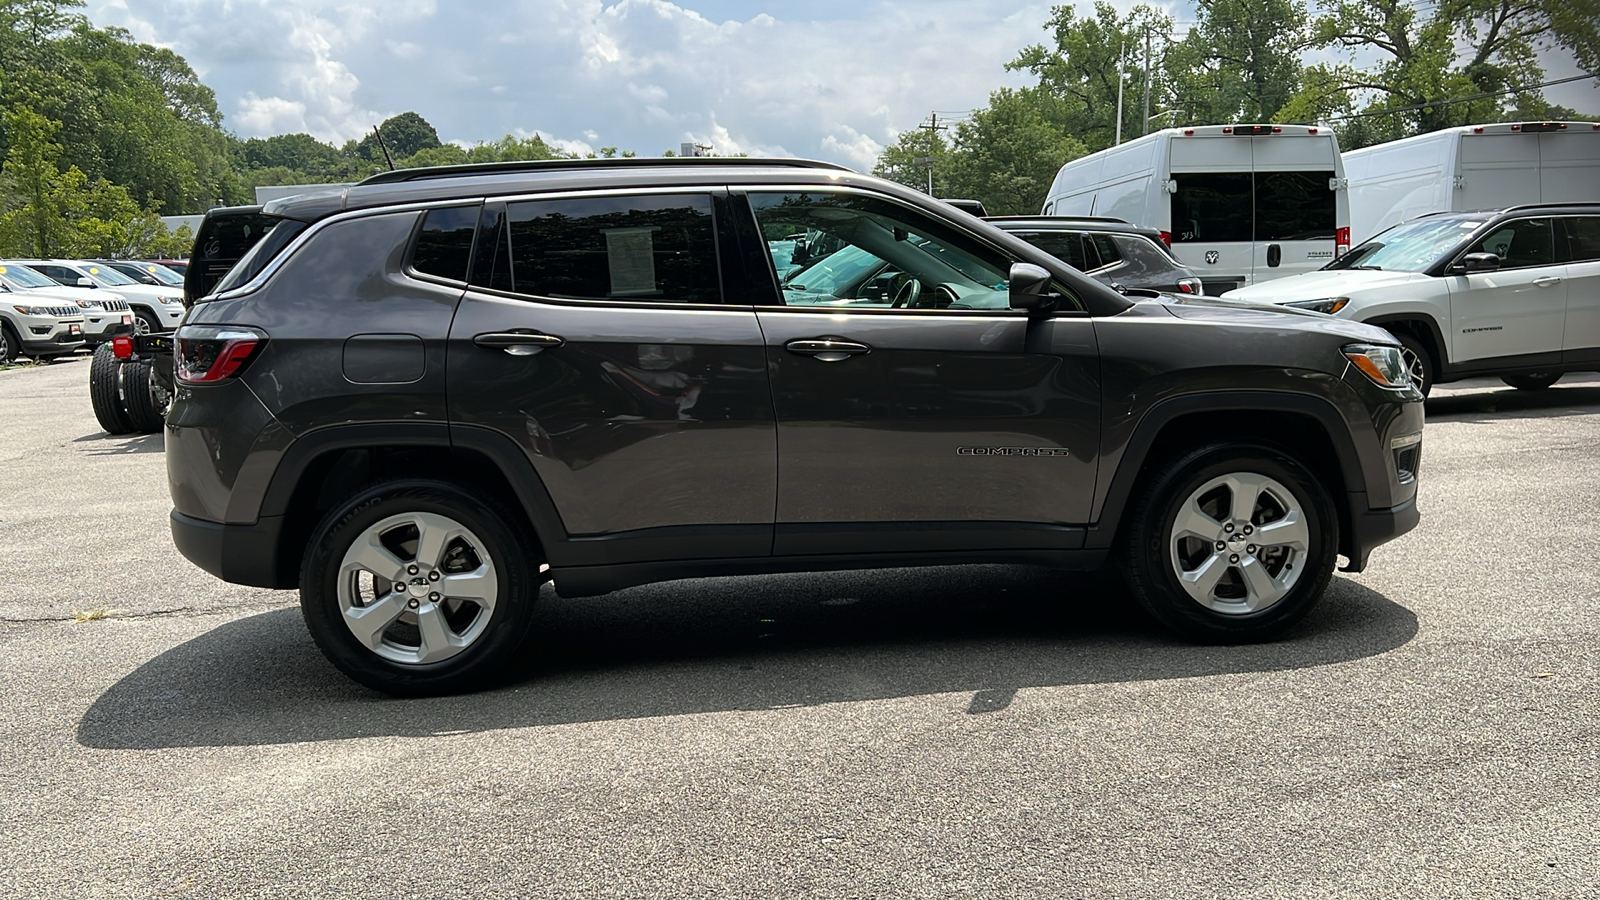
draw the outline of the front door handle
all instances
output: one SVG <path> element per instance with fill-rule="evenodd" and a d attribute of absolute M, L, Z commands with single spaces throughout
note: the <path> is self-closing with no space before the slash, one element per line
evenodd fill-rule
<path fill-rule="evenodd" d="M 834 337 L 824 337 L 813 339 L 802 339 L 789 341 L 784 347 L 791 352 L 807 355 L 824 362 L 835 362 L 844 360 L 851 356 L 868 353 L 871 348 L 867 345 Z"/>
<path fill-rule="evenodd" d="M 512 356 L 532 356 L 545 349 L 558 347 L 564 344 L 564 339 L 558 336 L 528 331 L 481 333 L 473 338 L 473 344 L 488 349 L 500 349 Z"/>
<path fill-rule="evenodd" d="M 1535 279 L 1533 283 L 1540 288 L 1554 286 L 1560 283 L 1562 279 L 1556 276 L 1547 276 Z"/>

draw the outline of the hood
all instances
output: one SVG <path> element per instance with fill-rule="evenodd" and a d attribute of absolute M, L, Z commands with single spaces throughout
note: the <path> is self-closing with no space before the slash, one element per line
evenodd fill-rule
<path fill-rule="evenodd" d="M 49 287 L 27 288 L 14 292 L 15 296 L 59 299 L 75 303 L 79 301 L 97 303 L 102 300 L 126 300 L 125 296 L 113 289 L 92 289 L 54 285 Z"/>
<path fill-rule="evenodd" d="M 174 286 L 170 287 L 135 284 L 133 285 L 120 285 L 113 287 L 102 287 L 94 289 L 76 289 L 92 294 L 103 295 L 107 293 L 117 295 L 124 299 L 133 299 L 137 298 L 152 299 L 160 297 L 169 297 L 181 299 L 183 291 L 181 287 Z"/>
<path fill-rule="evenodd" d="M 1281 303 L 1324 299 L 1330 297 L 1349 296 L 1354 292 L 1379 289 L 1412 282 L 1431 280 L 1430 276 L 1420 273 L 1352 269 L 1348 270 L 1321 270 L 1259 283 L 1228 292 L 1223 296 L 1228 299 L 1273 303 Z"/>
<path fill-rule="evenodd" d="M 1220 325 L 1254 326 L 1319 332 L 1347 340 L 1393 345 L 1397 344 L 1395 338 L 1382 328 L 1316 312 L 1282 307 L 1274 304 L 1235 299 L 1233 292 L 1223 298 L 1148 292 L 1150 296 L 1139 297 L 1143 302 L 1163 304 L 1173 316 L 1187 320 L 1208 322 Z"/>

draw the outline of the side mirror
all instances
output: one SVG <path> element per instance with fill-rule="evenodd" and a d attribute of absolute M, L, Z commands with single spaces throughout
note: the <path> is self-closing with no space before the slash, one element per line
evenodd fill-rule
<path fill-rule="evenodd" d="M 94 289 L 97 285 L 93 280 L 87 277 L 81 276 L 76 281 L 76 285 L 77 287 Z"/>
<path fill-rule="evenodd" d="M 1488 252 L 1467 253 L 1462 262 L 1464 272 L 1468 274 L 1497 271 L 1500 267 L 1501 261 L 1497 254 Z"/>
<path fill-rule="evenodd" d="M 1052 276 L 1046 269 L 1031 263 L 1018 262 L 1012 264 L 1009 273 L 1009 307 L 1013 309 L 1042 310 L 1052 308 L 1055 299 L 1048 295 L 1046 291 Z"/>

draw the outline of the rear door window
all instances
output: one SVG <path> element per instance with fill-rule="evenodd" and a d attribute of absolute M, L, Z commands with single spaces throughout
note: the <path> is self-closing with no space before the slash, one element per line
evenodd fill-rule
<path fill-rule="evenodd" d="M 1296 172 L 1256 172 L 1256 202 L 1255 241 L 1333 240 L 1337 226 L 1336 193 L 1328 188 L 1333 171 L 1300 171 Z"/>
<path fill-rule="evenodd" d="M 1172 233 L 1174 242 L 1250 242 L 1253 238 L 1253 183 L 1252 172 L 1233 173 L 1174 173 L 1178 188 L 1171 201 Z"/>
<path fill-rule="evenodd" d="M 1099 267 L 1109 266 L 1122 261 L 1122 254 L 1113 236 L 1105 233 L 1095 233 L 1086 235 L 1099 259 Z"/>
<path fill-rule="evenodd" d="M 710 304 L 722 302 L 712 199 L 708 194 L 644 194 L 526 201 L 507 205 L 509 278 L 500 280 L 497 263 L 494 282 L 515 293 L 560 299 Z"/>
<path fill-rule="evenodd" d="M 1561 221 L 1565 227 L 1568 255 L 1564 261 L 1575 262 L 1600 261 L 1600 216 L 1565 217 Z"/>

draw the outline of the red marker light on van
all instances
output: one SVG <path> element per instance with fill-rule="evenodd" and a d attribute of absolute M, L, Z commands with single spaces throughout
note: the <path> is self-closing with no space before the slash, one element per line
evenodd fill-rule
<path fill-rule="evenodd" d="M 1272 126 L 1271 131 L 1275 134 L 1283 132 L 1281 126 Z"/>
<path fill-rule="evenodd" d="M 1511 127 L 1511 131 L 1516 132 L 1521 130 L 1521 125 L 1517 124 L 1513 124 Z"/>
<path fill-rule="evenodd" d="M 1193 128 L 1187 128 L 1183 130 L 1183 134 L 1187 136 L 1193 136 L 1195 132 Z M 1600 128 L 1600 124 L 1595 127 Z"/>
<path fill-rule="evenodd" d="M 1308 134 L 1315 135 L 1319 133 L 1319 129 L 1316 127 L 1309 127 L 1308 130 Z"/>
<path fill-rule="evenodd" d="M 1172 244 L 1172 236 L 1170 231 L 1160 231 L 1158 235 L 1163 244 L 1170 249 Z"/>
<path fill-rule="evenodd" d="M 1232 127 L 1222 127 L 1222 134 L 1232 134 L 1233 132 Z"/>
<path fill-rule="evenodd" d="M 1482 126 L 1474 127 L 1473 132 L 1477 134 L 1481 134 L 1485 131 Z"/>
<path fill-rule="evenodd" d="M 1336 239 L 1335 256 L 1336 258 L 1341 256 L 1350 249 L 1351 237 L 1351 232 L 1349 227 L 1341 227 L 1336 229 Z"/>

